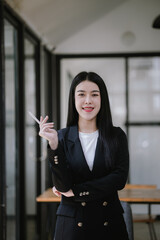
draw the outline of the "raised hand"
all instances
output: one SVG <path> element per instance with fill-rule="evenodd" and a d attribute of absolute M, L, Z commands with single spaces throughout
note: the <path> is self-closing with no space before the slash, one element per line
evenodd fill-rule
<path fill-rule="evenodd" d="M 56 130 L 54 128 L 53 130 L 54 124 L 53 122 L 48 122 L 47 124 L 48 118 L 48 116 L 46 116 L 43 120 L 43 118 L 41 115 L 40 121 L 39 128 L 40 126 L 39 136 L 43 137 L 44 139 L 48 140 L 49 144 L 51 148 L 51 149 L 55 150 L 58 146 L 58 135 Z"/>

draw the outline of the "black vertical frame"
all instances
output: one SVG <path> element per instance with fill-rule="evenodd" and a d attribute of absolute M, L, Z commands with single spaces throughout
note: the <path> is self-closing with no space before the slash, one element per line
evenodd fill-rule
<path fill-rule="evenodd" d="M 129 146 L 129 133 L 128 124 L 127 124 L 129 120 L 129 94 L 128 79 L 128 57 L 126 57 L 125 60 L 125 87 L 126 87 L 125 91 L 126 95 L 125 93 L 126 107 L 126 121 L 125 123 L 128 142 L 128 148 Z M 127 181 L 130 182 L 130 172 L 129 170 L 128 179 Z"/>
<path fill-rule="evenodd" d="M 41 88 L 40 89 L 41 83 L 41 79 L 40 68 L 41 64 L 40 59 L 41 46 L 39 40 L 37 43 L 35 55 L 36 67 L 36 112 L 37 116 L 40 116 L 41 114 L 40 96 Z M 36 184 L 36 194 L 37 196 L 41 194 L 41 157 L 41 140 L 38 134 L 37 135 L 36 144 L 37 165 L 36 168 L 37 175 Z M 39 204 L 36 205 L 37 217 L 37 234 L 39 235 L 41 219 L 41 209 Z M 36 123 L 37 130 L 37 134 L 39 132 L 39 127 Z"/>
<path fill-rule="evenodd" d="M 16 183 L 16 199 L 17 197 L 16 204 L 16 238 L 19 239 L 26 239 L 26 221 L 25 214 L 26 216 L 25 186 L 25 149 L 25 134 L 24 130 L 25 126 L 24 121 L 24 109 L 23 105 L 25 100 L 24 97 L 24 27 L 23 25 L 19 25 L 18 32 L 18 60 L 19 64 L 18 69 L 18 81 L 16 84 L 16 120 L 17 142 L 17 163 L 16 168 L 17 166 Z"/>
<path fill-rule="evenodd" d="M 55 55 L 54 57 L 53 55 L 54 60 L 55 72 L 53 80 L 53 84 L 56 86 L 54 91 L 53 93 L 54 95 L 52 100 L 54 104 L 55 113 L 57 121 L 57 125 L 56 126 L 58 130 L 60 127 L 60 107 L 57 106 L 60 106 L 60 81 L 61 77 L 60 72 L 60 65 L 61 57 L 59 55 Z"/>
<path fill-rule="evenodd" d="M 0 115 L 0 154 L 1 152 L 0 161 L 0 239 L 5 240 L 6 238 L 6 182 L 5 155 L 5 78 L 4 73 L 5 75 L 4 62 L 4 1 L 0 0 L 0 104 L 1 108 Z"/>

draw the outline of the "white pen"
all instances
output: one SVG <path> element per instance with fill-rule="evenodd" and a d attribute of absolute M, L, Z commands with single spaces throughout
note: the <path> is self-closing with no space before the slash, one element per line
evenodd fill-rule
<path fill-rule="evenodd" d="M 29 111 L 28 110 L 29 115 L 39 124 L 40 124 L 40 121 Z"/>

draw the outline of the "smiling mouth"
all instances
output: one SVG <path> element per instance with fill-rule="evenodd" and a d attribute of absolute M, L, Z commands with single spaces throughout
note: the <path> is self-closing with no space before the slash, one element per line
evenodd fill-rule
<path fill-rule="evenodd" d="M 85 107 L 81 109 L 85 110 L 83 111 L 90 112 L 94 110 L 94 108 L 92 107 Z"/>

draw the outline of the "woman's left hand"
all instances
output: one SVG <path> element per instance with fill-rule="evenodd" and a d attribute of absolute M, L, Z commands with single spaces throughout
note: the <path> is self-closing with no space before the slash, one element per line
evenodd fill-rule
<path fill-rule="evenodd" d="M 67 192 L 61 192 L 61 194 L 67 197 L 73 197 L 74 195 L 73 191 L 71 189 Z"/>
<path fill-rule="evenodd" d="M 63 195 L 67 197 L 73 197 L 74 195 L 73 191 L 71 189 L 67 192 L 59 192 L 55 187 L 55 185 L 52 189 L 53 192 L 56 196 L 61 197 L 59 196 Z"/>
<path fill-rule="evenodd" d="M 61 195 L 61 194 L 55 187 L 55 185 L 52 189 L 53 193 L 58 197 L 62 196 Z"/>

